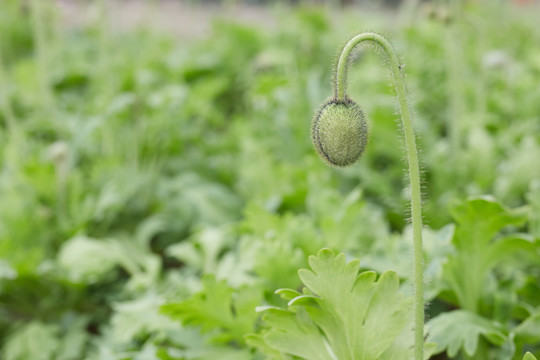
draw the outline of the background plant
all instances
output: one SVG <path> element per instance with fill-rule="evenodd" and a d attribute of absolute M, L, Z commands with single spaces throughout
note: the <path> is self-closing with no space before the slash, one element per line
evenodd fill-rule
<path fill-rule="evenodd" d="M 538 249 L 538 213 L 539 94 L 538 30 L 531 10 L 480 2 L 464 6 L 462 19 L 464 95 L 462 151 L 457 164 L 448 164 L 449 81 L 447 31 L 444 7 L 419 9 L 412 22 L 403 23 L 349 10 L 338 23 L 330 13 L 314 9 L 279 12 L 276 28 L 216 20 L 210 35 L 191 41 L 143 28 L 120 32 L 108 28 L 106 74 L 98 68 L 103 30 L 98 24 L 114 22 L 114 14 L 68 31 L 56 15 L 59 8 L 44 10 L 49 79 L 53 116 L 41 98 L 31 16 L 25 1 L 0 1 L 1 110 L 0 235 L 0 316 L 1 358 L 10 359 L 259 359 L 267 356 L 238 335 L 240 329 L 254 333 L 266 329 L 256 312 L 226 313 L 222 318 L 210 317 L 216 294 L 229 294 L 232 309 L 242 308 L 242 298 L 249 288 L 248 302 L 287 308 L 284 300 L 274 294 L 275 288 L 301 288 L 296 270 L 309 267 L 308 258 L 325 246 L 350 258 L 360 258 L 361 271 L 395 271 L 405 293 L 410 287 L 410 232 L 403 210 L 409 200 L 403 189 L 403 163 L 395 121 L 393 89 L 380 80 L 386 75 L 378 55 L 363 51 L 350 74 L 350 93 L 372 118 L 372 142 L 361 163 L 344 171 L 330 171 L 315 158 L 306 129 L 314 108 L 325 99 L 330 90 L 331 63 L 339 42 L 363 28 L 390 34 L 399 53 L 408 54 L 405 66 L 423 150 L 425 185 L 425 254 L 429 319 L 465 310 L 455 295 L 446 263 L 461 260 L 463 252 L 455 235 L 473 233 L 449 205 L 465 202 L 468 196 L 493 194 L 504 211 L 523 213 L 523 220 L 498 229 L 489 239 L 482 238 L 488 249 L 509 236 L 525 240 Z M 539 266 L 532 249 L 525 258 L 507 256 L 488 269 L 475 314 L 502 333 L 505 341 L 492 343 L 481 332 L 478 344 L 493 359 L 523 358 L 525 350 L 538 356 Z M 167 317 L 158 310 L 165 304 L 183 304 L 199 304 L 198 318 Z M 16 130 L 9 126 L 9 107 Z M 460 346 L 454 358 L 465 356 Z M 438 358 L 448 357 L 446 346 Z M 215 287 L 223 292 L 208 292 Z"/>

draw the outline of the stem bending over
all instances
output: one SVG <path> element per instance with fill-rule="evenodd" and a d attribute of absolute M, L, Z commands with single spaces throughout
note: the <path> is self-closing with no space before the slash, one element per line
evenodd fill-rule
<path fill-rule="evenodd" d="M 337 65 L 334 98 L 325 104 L 321 110 L 316 114 L 312 127 L 313 143 L 321 158 L 333 166 L 347 166 L 355 162 L 362 154 L 366 145 L 367 129 L 362 111 L 346 94 L 346 79 L 350 53 L 359 44 L 366 41 L 376 43 L 388 56 L 400 110 L 403 127 L 409 169 L 412 223 L 413 227 L 414 285 L 414 303 L 415 325 L 414 329 L 415 345 L 415 360 L 423 360 L 424 299 L 423 294 L 423 269 L 420 171 L 415 138 L 409 107 L 403 75 L 395 52 L 389 42 L 383 37 L 374 33 L 362 33 L 352 38 L 345 46 L 341 54 Z"/>

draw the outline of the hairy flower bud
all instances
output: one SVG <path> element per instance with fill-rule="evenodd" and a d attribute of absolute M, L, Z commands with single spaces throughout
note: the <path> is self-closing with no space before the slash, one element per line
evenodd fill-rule
<path fill-rule="evenodd" d="M 368 127 L 363 112 L 355 102 L 347 98 L 343 101 L 332 99 L 325 103 L 322 107 L 315 115 L 312 124 L 312 141 L 315 149 L 322 160 L 332 166 L 339 167 L 346 167 L 355 163 L 362 155 L 366 147 L 368 140 Z"/>

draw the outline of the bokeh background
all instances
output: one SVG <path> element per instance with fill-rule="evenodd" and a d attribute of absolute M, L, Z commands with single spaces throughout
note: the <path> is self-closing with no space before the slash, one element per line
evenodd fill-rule
<path fill-rule="evenodd" d="M 255 306 L 285 304 L 273 291 L 282 287 L 300 288 L 297 270 L 308 266 L 307 258 L 325 246 L 361 261 L 362 269 L 397 271 L 406 294 L 411 292 L 410 238 L 407 182 L 397 106 L 384 57 L 368 45 L 355 52 L 349 75 L 349 93 L 365 110 L 370 126 L 370 145 L 358 165 L 341 170 L 325 167 L 312 149 L 309 126 L 314 112 L 331 94 L 332 69 L 341 46 L 355 33 L 374 30 L 390 38 L 404 65 L 422 162 L 429 319 L 462 308 L 501 328 L 503 343 L 482 336 L 477 354 L 466 357 L 461 351 L 452 359 L 520 359 L 524 350 L 540 352 L 540 78 L 540 3 L 534 0 L 344 1 L 218 1 L 0 0 L 0 358 L 7 360 L 148 359 L 272 359 L 265 349 L 247 341 L 245 335 L 266 331 Z M 460 251 L 454 234 L 474 233 L 476 222 L 496 223 L 504 216 L 485 212 L 475 217 L 463 209 L 471 196 L 482 196 L 521 220 L 501 224 L 487 240 L 516 233 L 534 245 L 529 257 L 521 255 L 491 269 L 481 283 L 478 309 L 467 309 L 450 283 L 443 264 Z M 163 304 L 180 304 L 177 315 L 160 311 Z M 436 359 L 449 359 L 442 344 Z"/>

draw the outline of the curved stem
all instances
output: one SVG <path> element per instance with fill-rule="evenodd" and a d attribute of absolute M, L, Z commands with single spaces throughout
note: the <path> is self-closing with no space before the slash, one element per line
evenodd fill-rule
<path fill-rule="evenodd" d="M 340 56 L 337 67 L 335 95 L 338 101 L 346 99 L 346 74 L 349 56 L 352 50 L 360 43 L 366 41 L 373 42 L 382 48 L 389 59 L 402 120 L 409 170 L 411 205 L 411 210 L 413 230 L 414 284 L 415 342 L 415 360 L 423 360 L 424 301 L 423 294 L 423 268 L 422 235 L 421 196 L 419 163 L 414 132 L 408 103 L 403 75 L 395 52 L 389 42 L 381 36 L 374 33 L 362 33 L 352 38 L 345 46 Z"/>

